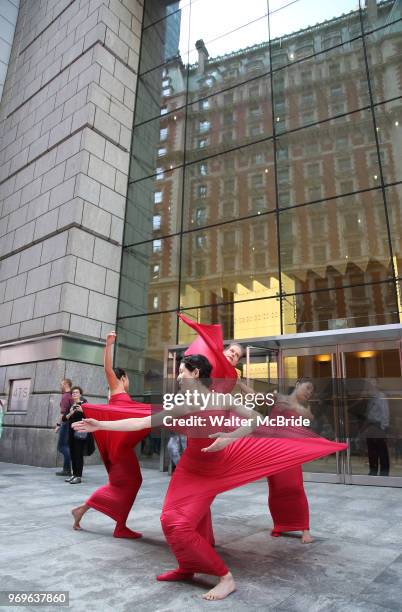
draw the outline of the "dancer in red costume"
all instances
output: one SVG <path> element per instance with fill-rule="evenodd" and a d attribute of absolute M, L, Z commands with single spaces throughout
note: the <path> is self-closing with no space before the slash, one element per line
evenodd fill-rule
<path fill-rule="evenodd" d="M 290 470 L 267 477 L 269 488 L 268 506 L 274 523 L 271 535 L 276 538 L 283 532 L 302 531 L 301 543 L 309 543 L 313 542 L 309 529 L 309 508 L 304 486 L 302 469 L 299 465 Z M 253 389 L 247 386 L 238 379 L 235 368 L 242 356 L 243 350 L 240 344 L 232 343 L 224 350 L 222 333 L 220 325 L 207 325 L 197 323 L 180 313 L 179 318 L 187 325 L 197 332 L 197 337 L 186 351 L 185 355 L 198 353 L 207 357 L 212 366 L 212 383 L 211 388 L 221 391 L 232 392 L 236 384 L 243 394 L 253 393 Z M 270 416 L 275 417 L 279 414 L 287 417 L 304 415 L 311 420 L 314 416 L 302 404 L 308 401 L 313 392 L 313 384 L 306 379 L 300 379 L 291 395 L 287 396 L 278 395 L 276 404 Z M 209 530 L 213 534 L 212 519 L 210 515 L 206 520 L 211 522 Z"/>
<path fill-rule="evenodd" d="M 162 512 L 161 521 L 166 538 L 179 563 L 178 569 L 158 576 L 159 580 L 171 581 L 191 579 L 196 572 L 218 576 L 218 585 L 202 596 L 208 600 L 223 599 L 236 589 L 233 576 L 208 540 L 199 533 L 198 526 L 205 518 L 216 495 L 223 492 L 259 479 L 264 476 L 276 473 L 346 448 L 346 444 L 335 443 L 319 437 L 308 431 L 298 429 L 296 433 L 287 427 L 288 437 L 272 437 L 277 434 L 272 427 L 258 427 L 258 414 L 234 403 L 220 402 L 209 394 L 210 402 L 204 407 L 209 410 L 234 411 L 250 423 L 224 435 L 215 433 L 216 440 L 211 444 L 210 438 L 189 437 L 187 447 L 171 479 Z M 183 391 L 208 397 L 208 383 L 212 368 L 207 359 L 201 355 L 184 356 L 180 366 L 178 379 Z M 130 419 L 118 421 L 98 421 L 94 419 L 85 419 L 73 425 L 75 430 L 92 432 L 101 429 L 116 431 L 137 431 L 162 424 L 166 418 L 166 411 L 162 411 L 152 418 Z M 176 406 L 168 412 L 170 418 L 189 415 L 189 406 Z M 261 435 L 269 435 L 269 438 L 257 438 L 248 436 L 252 431 L 262 429 Z M 191 413 L 201 412 L 193 403 Z"/>
<path fill-rule="evenodd" d="M 271 534 L 274 538 L 280 536 L 282 532 L 302 531 L 301 543 L 305 544 L 313 541 L 309 529 L 309 509 L 308 502 L 304 487 L 302 466 L 297 466 L 289 470 L 267 477 L 269 485 L 269 493 L 268 504 L 274 524 Z M 288 396 L 278 395 L 271 417 L 281 415 L 285 417 L 302 416 L 312 420 L 313 416 L 309 409 L 303 406 L 312 395 L 314 388 L 310 380 L 306 379 L 299 379 L 292 393 Z"/>
<path fill-rule="evenodd" d="M 140 432 L 122 433 L 116 436 L 103 431 L 95 433 L 95 440 L 109 476 L 108 484 L 97 489 L 84 504 L 72 510 L 74 521 L 73 529 L 80 530 L 80 522 L 84 514 L 91 508 L 99 511 L 109 516 L 116 521 L 113 537 L 134 539 L 142 537 L 140 533 L 127 528 L 126 521 L 142 482 L 142 475 L 134 447 L 142 439 L 149 434 L 148 429 Z M 112 367 L 112 347 L 116 338 L 116 333 L 112 332 L 107 335 L 104 353 L 104 368 L 110 392 L 109 405 L 92 406 L 88 404 L 84 405 L 84 413 L 86 417 L 95 417 L 101 420 L 115 420 L 131 416 L 143 417 L 150 414 L 150 405 L 133 402 L 128 394 L 129 380 L 124 370 Z"/>

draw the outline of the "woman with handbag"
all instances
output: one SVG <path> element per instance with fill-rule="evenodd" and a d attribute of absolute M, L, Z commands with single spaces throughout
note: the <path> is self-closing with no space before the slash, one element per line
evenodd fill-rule
<path fill-rule="evenodd" d="M 84 461 L 84 455 L 88 455 L 92 454 L 94 447 L 93 436 L 85 432 L 76 431 L 71 427 L 71 423 L 81 421 L 84 417 L 82 404 L 86 403 L 86 399 L 82 397 L 82 389 L 75 385 L 71 390 L 72 399 L 73 403 L 69 412 L 62 416 L 62 420 L 68 422 L 69 426 L 69 444 L 73 474 L 71 478 L 68 478 L 64 481 L 73 484 L 77 484 L 81 483 Z"/>

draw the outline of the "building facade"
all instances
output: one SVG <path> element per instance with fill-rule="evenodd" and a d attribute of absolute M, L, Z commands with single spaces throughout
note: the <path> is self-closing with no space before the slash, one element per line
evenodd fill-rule
<path fill-rule="evenodd" d="M 341 377 L 350 363 L 350 374 L 400 377 L 402 138 L 402 16 L 400 0 L 325 3 L 314 0 L 253 0 L 246 7 L 233 2 L 146 0 L 144 8 L 138 0 L 87 0 L 53 3 L 22 1 L 1 107 L 1 153 L 2 226 L 1 251 L 3 397 L 8 401 L 0 458 L 21 457 L 26 463 L 40 459 L 21 454 L 31 436 L 46 440 L 46 465 L 55 458 L 49 429 L 57 413 L 59 377 L 68 376 L 83 385 L 90 399 L 106 397 L 101 362 L 101 341 L 108 329 L 118 326 L 117 362 L 130 372 L 132 393 L 142 399 L 150 394 L 154 380 L 165 375 L 170 348 L 189 343 L 193 337 L 176 319 L 179 308 L 199 322 L 223 324 L 224 336 L 265 349 L 277 375 L 290 378 L 303 374 Z M 10 409 L 13 381 L 30 380 L 28 408 L 20 412 Z M 365 343 L 343 352 L 338 346 L 358 339 Z M 283 349 L 279 358 L 272 359 L 274 345 Z M 256 360 L 254 372 L 266 370 Z M 365 347 L 372 357 L 360 357 Z"/>

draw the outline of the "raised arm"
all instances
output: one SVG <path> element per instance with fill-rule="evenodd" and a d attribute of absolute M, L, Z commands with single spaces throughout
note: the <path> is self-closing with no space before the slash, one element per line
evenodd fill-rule
<path fill-rule="evenodd" d="M 104 369 L 107 381 L 111 395 L 120 387 L 120 382 L 115 374 L 113 369 L 112 348 L 115 342 L 116 338 L 116 332 L 112 331 L 107 334 L 105 347 L 104 350 Z"/>

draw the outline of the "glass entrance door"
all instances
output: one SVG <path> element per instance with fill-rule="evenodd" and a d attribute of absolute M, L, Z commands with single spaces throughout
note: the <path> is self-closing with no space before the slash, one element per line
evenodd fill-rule
<path fill-rule="evenodd" d="M 305 347 L 297 349 L 283 349 L 282 354 L 282 365 L 283 376 L 280 389 L 282 393 L 290 393 L 298 379 L 308 378 L 313 382 L 314 392 L 308 406 L 314 417 L 311 426 L 312 430 L 321 435 L 330 439 L 337 440 L 343 440 L 343 422 L 341 416 L 339 397 L 339 386 L 336 374 L 337 368 L 336 346 L 323 346 L 319 347 Z M 343 482 L 344 462 L 345 458 L 341 455 L 337 454 L 304 465 L 303 469 L 306 480 L 329 482 Z"/>
<path fill-rule="evenodd" d="M 377 343 L 339 346 L 340 367 L 344 385 L 344 413 L 345 435 L 349 445 L 348 458 L 346 462 L 345 483 L 402 486 L 402 400 L 400 346 L 394 342 L 379 342 Z"/>

